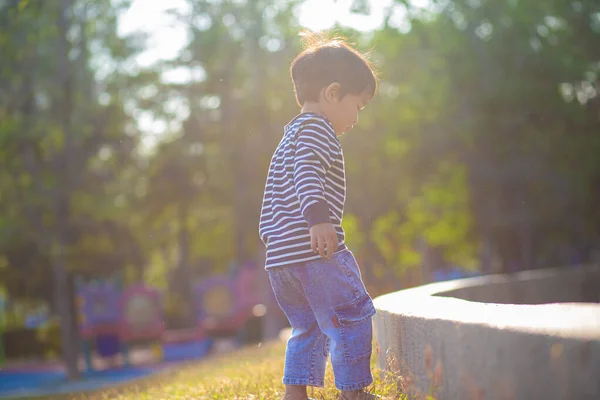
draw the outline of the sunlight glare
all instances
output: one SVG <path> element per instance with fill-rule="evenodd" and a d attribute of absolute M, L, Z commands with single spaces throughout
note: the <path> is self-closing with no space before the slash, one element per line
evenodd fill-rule
<path fill-rule="evenodd" d="M 186 25 L 173 17 L 167 10 L 174 10 L 186 16 L 190 13 L 189 1 L 185 0 L 132 0 L 130 8 L 120 16 L 118 33 L 122 36 L 134 33 L 148 34 L 147 48 L 135 58 L 135 65 L 140 68 L 147 68 L 158 62 L 176 59 L 189 40 Z M 390 13 L 390 25 L 405 33 L 410 29 L 410 24 L 407 20 L 404 8 L 398 5 L 392 0 L 370 0 L 368 14 L 351 12 L 354 0 L 307 0 L 297 7 L 296 16 L 301 26 L 315 31 L 333 28 L 337 24 L 364 32 L 381 28 L 386 16 Z M 137 118 L 138 128 L 148 136 L 143 139 L 145 147 L 152 147 L 160 136 L 164 135 L 169 128 L 165 121 L 161 121 L 146 113 L 140 113 Z M 200 70 L 191 70 L 184 68 L 163 70 L 162 79 L 170 83 L 184 84 L 191 81 L 202 81 L 205 77 L 205 72 Z M 431 4 L 431 0 L 413 0 L 412 4 L 418 8 L 426 8 Z M 264 44 L 275 48 L 277 43 Z"/>
<path fill-rule="evenodd" d="M 185 13 L 189 11 L 189 4 L 184 0 L 172 0 L 168 2 L 157 0 L 133 0 L 130 7 L 119 19 L 119 35 L 123 36 L 136 32 L 148 33 L 148 48 L 137 57 L 136 61 L 139 66 L 147 67 L 160 60 L 171 60 L 178 56 L 181 50 L 187 45 L 188 37 L 186 28 L 166 12 L 171 9 Z"/>
<path fill-rule="evenodd" d="M 299 6 L 297 15 L 300 23 L 302 26 L 315 31 L 330 29 L 337 23 L 343 26 L 348 26 L 360 31 L 368 31 L 380 28 L 384 20 L 386 10 L 393 4 L 393 0 L 388 0 L 370 1 L 370 10 L 368 14 L 354 13 L 351 11 L 354 0 L 307 0 Z"/>

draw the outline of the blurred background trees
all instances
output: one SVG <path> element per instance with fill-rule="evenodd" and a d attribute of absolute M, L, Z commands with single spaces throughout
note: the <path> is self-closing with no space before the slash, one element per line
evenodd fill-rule
<path fill-rule="evenodd" d="M 216 1 L 182 0 L 165 14 L 187 35 L 176 55 L 142 66 L 138 56 L 148 48 L 152 33 L 121 34 L 118 23 L 132 4 L 121 0 L 0 0 L 0 286 L 12 301 L 28 305 L 47 304 L 73 326 L 71 290 L 74 277 L 94 278 L 118 273 L 128 281 L 142 280 L 166 290 L 174 324 L 185 325 L 189 314 L 189 282 L 230 269 L 234 262 L 257 259 L 262 248 L 256 230 L 268 164 L 286 123 L 298 112 L 287 67 L 299 48 L 298 0 Z M 445 0 L 418 2 L 386 1 L 380 26 L 367 30 L 341 24 L 337 28 L 378 64 L 381 80 L 379 93 L 362 113 L 360 124 L 342 140 L 347 164 L 348 194 L 345 222 L 350 247 L 358 257 L 373 295 L 431 280 L 431 271 L 452 266 L 488 272 L 571 265 L 591 261 L 600 248 L 600 100 L 598 95 L 600 66 L 600 3 L 594 0 L 501 1 L 483 0 Z M 373 13 L 373 1 L 347 2 L 356 15 Z M 63 327 L 63 341 L 76 340 L 76 330 Z M 154 132 L 145 129 L 151 120 Z"/>

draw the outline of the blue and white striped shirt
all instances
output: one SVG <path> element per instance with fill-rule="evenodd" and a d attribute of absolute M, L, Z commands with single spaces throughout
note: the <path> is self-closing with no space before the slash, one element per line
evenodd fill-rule
<path fill-rule="evenodd" d="M 319 259 L 320 255 L 312 252 L 309 228 L 316 224 L 327 222 L 332 222 L 338 237 L 338 251 L 345 249 L 344 232 L 341 225 L 346 193 L 344 163 L 341 145 L 330 122 L 323 116 L 313 113 L 302 113 L 293 119 L 284 129 L 284 135 L 272 158 L 270 166 L 262 205 L 259 232 L 261 239 L 267 248 L 266 268 L 282 266 Z"/>

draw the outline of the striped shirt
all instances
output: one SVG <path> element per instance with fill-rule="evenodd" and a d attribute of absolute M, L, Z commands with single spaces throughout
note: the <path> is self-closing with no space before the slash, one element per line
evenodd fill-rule
<path fill-rule="evenodd" d="M 284 135 L 272 158 L 268 174 L 261 212 L 259 231 L 261 239 L 267 248 L 266 268 L 288 265 L 319 259 L 320 255 L 312 252 L 309 228 L 316 224 L 327 222 L 332 222 L 338 237 L 338 251 L 345 250 L 344 233 L 341 224 L 346 193 L 344 163 L 341 145 L 330 122 L 323 116 L 313 113 L 302 113 L 293 119 L 284 129 Z"/>

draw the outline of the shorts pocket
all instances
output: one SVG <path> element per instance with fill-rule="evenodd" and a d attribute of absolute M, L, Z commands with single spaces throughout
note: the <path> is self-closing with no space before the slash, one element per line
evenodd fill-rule
<path fill-rule="evenodd" d="M 351 364 L 370 358 L 372 351 L 372 323 L 371 318 L 376 312 L 372 300 L 368 294 L 365 294 L 352 302 L 334 308 L 335 317 L 339 326 L 345 362 Z"/>

